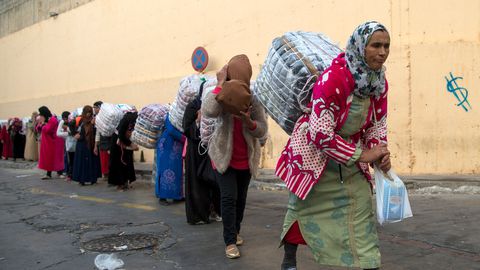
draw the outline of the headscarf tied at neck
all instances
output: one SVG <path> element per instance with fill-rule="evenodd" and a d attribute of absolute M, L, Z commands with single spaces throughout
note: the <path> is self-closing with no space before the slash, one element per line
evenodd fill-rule
<path fill-rule="evenodd" d="M 375 31 L 380 30 L 388 32 L 382 24 L 374 21 L 370 21 L 360 25 L 354 31 L 347 44 L 346 53 L 346 57 L 347 65 L 355 81 L 355 88 L 353 92 L 355 95 L 361 98 L 367 98 L 373 96 L 379 97 L 385 87 L 385 67 L 376 71 L 370 68 L 365 61 L 365 49 L 371 37 Z"/>

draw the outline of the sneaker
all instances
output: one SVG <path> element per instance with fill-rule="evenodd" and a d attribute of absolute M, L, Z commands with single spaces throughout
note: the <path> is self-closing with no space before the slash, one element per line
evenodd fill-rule
<path fill-rule="evenodd" d="M 209 218 L 211 221 L 222 222 L 222 218 L 216 213 L 213 212 L 213 214 L 212 212 Z"/>
<path fill-rule="evenodd" d="M 62 174 L 57 176 L 61 179 L 65 179 L 66 178 L 65 175 Z"/>
<path fill-rule="evenodd" d="M 52 179 L 52 177 L 47 175 L 44 176 L 40 179 L 43 180 L 48 180 Z"/>
<path fill-rule="evenodd" d="M 238 248 L 235 244 L 231 244 L 226 247 L 225 252 L 227 258 L 232 259 L 239 258 L 240 256 L 240 252 Z"/>
<path fill-rule="evenodd" d="M 238 236 L 237 234 L 236 245 L 239 246 L 243 245 L 244 241 L 242 237 L 241 238 L 239 234 Z"/>

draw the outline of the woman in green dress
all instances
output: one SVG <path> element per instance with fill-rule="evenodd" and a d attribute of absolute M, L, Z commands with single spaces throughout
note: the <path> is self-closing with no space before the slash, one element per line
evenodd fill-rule
<path fill-rule="evenodd" d="M 313 89 L 311 111 L 298 119 L 293 132 L 277 164 L 276 174 L 285 181 L 290 192 L 288 207 L 281 237 L 285 252 L 281 269 L 296 269 L 296 251 L 299 244 L 306 244 L 311 250 L 318 264 L 367 269 L 378 269 L 380 265 L 380 256 L 376 226 L 372 205 L 371 176 L 369 172 L 368 164 L 375 163 L 384 171 L 390 170 L 390 154 L 386 144 L 386 126 L 388 85 L 385 76 L 383 65 L 389 54 L 390 39 L 386 27 L 376 22 L 367 22 L 357 27 L 348 41 L 346 52 L 339 55 L 317 81 Z"/>

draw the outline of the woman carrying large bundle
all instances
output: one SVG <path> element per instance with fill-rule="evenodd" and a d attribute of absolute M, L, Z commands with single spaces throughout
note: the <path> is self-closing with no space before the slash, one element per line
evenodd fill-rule
<path fill-rule="evenodd" d="M 226 247 L 225 252 L 227 258 L 240 258 L 240 252 L 237 246 L 242 245 L 244 241 L 239 235 L 244 213 L 249 183 L 252 175 L 256 175 L 260 160 L 260 146 L 259 139 L 263 137 L 267 131 L 267 124 L 264 109 L 255 97 L 250 95 L 250 81 L 252 74 L 252 68 L 247 55 L 236 55 L 217 74 L 217 87 L 211 92 L 206 95 L 202 105 L 201 113 L 207 117 L 216 118 L 217 123 L 208 147 L 208 153 L 215 169 L 215 176 L 220 189 L 221 199 L 221 210 L 223 225 L 223 236 Z"/>
<path fill-rule="evenodd" d="M 298 119 L 290 139 L 280 157 L 275 173 L 284 180 L 290 191 L 288 208 L 284 223 L 282 237 L 285 253 L 281 269 L 296 269 L 296 252 L 298 244 L 308 245 L 319 264 L 347 267 L 357 267 L 365 269 L 376 269 L 380 267 L 380 253 L 371 197 L 372 193 L 368 163 L 376 163 L 384 172 L 390 169 L 390 155 L 386 145 L 387 87 L 383 65 L 389 54 L 390 39 L 386 27 L 376 22 L 367 22 L 357 27 L 348 41 L 346 52 L 339 55 L 325 71 L 314 86 L 310 114 L 305 114 Z"/>

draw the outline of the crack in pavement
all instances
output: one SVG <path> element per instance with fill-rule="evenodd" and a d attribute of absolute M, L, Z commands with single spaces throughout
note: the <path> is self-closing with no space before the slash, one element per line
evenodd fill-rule
<path fill-rule="evenodd" d="M 386 234 L 380 233 L 380 239 L 395 244 L 407 246 L 414 247 L 424 250 L 434 250 L 440 253 L 447 254 L 456 257 L 460 257 L 471 260 L 476 262 L 480 262 L 480 254 L 472 251 L 461 249 L 455 247 L 447 246 L 435 243 L 422 240 L 401 237 L 397 235 L 391 234 Z"/>

